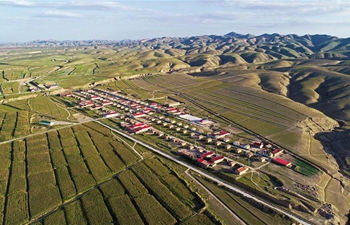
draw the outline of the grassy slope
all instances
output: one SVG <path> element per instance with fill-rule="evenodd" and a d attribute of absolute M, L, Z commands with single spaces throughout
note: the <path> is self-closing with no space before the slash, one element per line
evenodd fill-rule
<path fill-rule="evenodd" d="M 320 113 L 302 105 L 296 103 L 283 96 L 287 96 L 294 100 L 321 110 L 335 118 L 346 121 L 350 119 L 349 104 L 347 100 L 350 93 L 348 76 L 341 73 L 346 70 L 347 64 L 343 64 L 333 60 L 281 60 L 264 64 L 264 62 L 280 58 L 288 58 L 296 56 L 295 50 L 285 48 L 281 51 L 272 46 L 269 51 L 276 52 L 272 55 L 267 50 L 256 52 L 259 48 L 247 47 L 241 47 L 231 51 L 211 46 L 198 46 L 185 51 L 176 49 L 168 50 L 169 46 L 163 45 L 160 49 L 154 50 L 147 48 L 127 48 L 114 50 L 109 48 L 95 49 L 89 47 L 85 49 L 81 48 L 55 49 L 41 49 L 15 50 L 7 52 L 8 56 L 0 55 L 1 62 L 0 69 L 4 71 L 4 75 L 1 79 L 15 80 L 20 79 L 38 77 L 37 82 L 42 83 L 53 81 L 64 87 L 78 86 L 112 77 L 172 70 L 188 68 L 190 65 L 204 68 L 235 65 L 239 64 L 245 67 L 235 66 L 219 69 L 204 78 L 190 77 L 179 73 L 165 76 L 153 76 L 125 84 L 117 83 L 116 87 L 128 88 L 141 96 L 150 97 L 143 89 L 129 86 L 135 84 L 151 91 L 155 87 L 167 92 L 169 88 L 173 91 L 181 91 L 193 96 L 200 96 L 207 102 L 199 102 L 216 110 L 232 120 L 270 138 L 282 145 L 332 172 L 338 171 L 333 162 L 329 163 L 328 156 L 322 149 L 322 145 L 310 135 L 326 131 L 336 123 Z M 284 105 L 297 112 L 301 112 L 303 116 L 291 116 L 283 121 L 281 114 L 290 115 L 292 111 L 284 111 L 280 108 L 275 108 L 268 104 L 269 109 L 259 104 L 265 99 L 269 99 L 273 102 Z M 66 117 L 65 112 L 58 109 L 54 112 L 44 108 L 34 106 L 42 113 L 47 113 L 62 119 Z M 248 102 L 247 110 L 237 109 L 237 98 L 244 102 Z M 12 82 L 4 85 L 6 91 L 17 92 L 15 85 L 11 91 Z M 333 63 L 338 63 L 335 70 L 328 68 Z M 247 97 L 247 93 L 255 95 L 253 101 L 251 96 Z M 230 99 L 225 103 L 220 100 L 225 98 Z M 281 95 L 267 93 L 266 91 L 276 93 Z M 328 49 L 333 46 L 324 45 Z M 298 48 L 296 44 L 293 48 Z"/>

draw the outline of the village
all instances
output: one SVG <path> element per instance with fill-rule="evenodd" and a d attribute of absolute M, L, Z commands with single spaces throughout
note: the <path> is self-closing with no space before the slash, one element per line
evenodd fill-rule
<path fill-rule="evenodd" d="M 292 163 L 280 156 L 284 154 L 288 155 L 284 150 L 276 147 L 272 144 L 259 140 L 253 140 L 242 143 L 238 140 L 234 140 L 234 135 L 220 128 L 220 124 L 212 120 L 191 115 L 185 107 L 179 102 L 173 102 L 166 104 L 160 104 L 155 102 L 138 100 L 112 90 L 104 90 L 96 88 L 86 90 L 78 90 L 71 92 L 60 94 L 61 97 L 70 99 L 76 103 L 76 107 L 82 110 L 93 112 L 99 117 L 108 118 L 116 118 L 121 119 L 119 123 L 121 128 L 130 134 L 139 135 L 152 135 L 163 141 L 171 143 L 177 149 L 176 153 L 184 158 L 189 160 L 201 167 L 206 169 L 225 168 L 230 168 L 233 173 L 239 176 L 255 169 L 251 162 L 258 162 L 259 167 L 266 165 L 271 162 L 284 167 L 293 167 Z"/>

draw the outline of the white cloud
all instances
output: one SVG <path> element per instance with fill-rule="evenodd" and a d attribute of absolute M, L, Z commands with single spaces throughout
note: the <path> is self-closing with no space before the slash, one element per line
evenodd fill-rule
<path fill-rule="evenodd" d="M 72 18 L 82 18 L 83 16 L 81 14 L 64 11 L 56 10 L 47 10 L 49 11 L 45 11 L 41 16 L 46 17 L 55 17 Z"/>
<path fill-rule="evenodd" d="M 8 1 L 0 0 L 0 5 L 7 5 L 18 6 L 29 7 L 34 5 L 34 3 L 29 1 L 23 0 L 12 0 Z"/>
<path fill-rule="evenodd" d="M 131 10 L 134 8 L 132 8 L 120 3 L 111 1 L 94 1 L 90 2 L 86 1 L 44 1 L 36 2 L 38 1 L 18 0 L 0 0 L 0 5 L 15 6 L 21 6 L 37 8 L 48 8 L 57 9 L 61 8 L 78 9 L 99 10 L 104 9 L 116 9 Z"/>
<path fill-rule="evenodd" d="M 309 1 L 301 0 L 296 1 L 294 0 L 202 0 L 200 1 L 209 4 L 213 4 L 218 6 L 227 7 L 234 10 L 249 10 L 262 13 L 267 12 L 273 14 L 283 14 L 298 15 L 302 14 L 307 16 L 311 14 L 314 15 L 318 14 L 327 13 L 325 14 L 334 13 L 345 12 L 350 10 L 350 2 L 346 0 L 334 0 L 330 2 L 323 0 L 307 0 Z"/>

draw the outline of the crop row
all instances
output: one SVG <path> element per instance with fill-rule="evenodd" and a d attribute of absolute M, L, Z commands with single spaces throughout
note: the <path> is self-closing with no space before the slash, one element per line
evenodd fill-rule
<path fill-rule="evenodd" d="M 135 171 L 127 170 L 119 174 L 116 179 L 112 179 L 86 194 L 79 199 L 71 203 L 42 220 L 44 224 L 54 221 L 60 223 L 86 224 L 84 223 L 95 224 L 117 223 L 120 224 L 174 224 L 178 223 L 178 215 L 174 214 L 174 210 L 169 210 L 167 205 L 164 205 L 163 200 L 159 200 L 159 196 L 153 192 L 153 189 L 147 190 L 148 186 L 144 185 L 135 174 Z M 178 186 L 176 182 L 183 183 L 157 158 L 147 159 L 147 165 L 150 165 L 153 169 L 162 168 L 163 174 L 165 174 L 162 178 L 171 176 L 174 178 L 169 181 L 169 185 Z M 202 213 L 189 217 L 189 221 L 205 221 L 211 225 L 212 221 Z M 148 174 L 154 178 L 158 175 L 149 169 L 144 163 L 140 168 Z M 160 181 L 155 184 L 160 186 L 161 191 L 164 189 Z M 180 189 L 190 192 L 184 184 Z M 172 195 L 168 189 L 166 195 Z M 184 201 L 191 201 L 190 197 Z"/>
<path fill-rule="evenodd" d="M 262 107 L 266 108 L 271 110 L 272 108 L 275 113 L 277 112 L 294 120 L 299 120 L 305 118 L 305 115 L 288 106 L 289 105 L 282 104 L 278 101 L 282 101 L 276 97 L 275 98 L 271 97 L 269 98 L 271 99 L 266 98 L 263 94 L 255 91 L 239 88 L 238 89 L 235 85 L 234 87 L 232 87 L 221 89 L 215 92 L 225 96 L 229 98 L 233 96 L 237 99 L 243 99 L 247 102 L 258 104 Z"/>
<path fill-rule="evenodd" d="M 2 114 L 0 114 L 0 141 L 10 140 L 11 138 L 23 136 L 24 136 L 30 133 L 29 115 L 27 111 L 21 111 L 17 112 L 10 112 Z"/>
<path fill-rule="evenodd" d="M 159 201 L 174 215 L 181 221 L 190 216 L 192 213 L 189 207 L 182 202 L 168 189 L 150 169 L 148 169 L 146 165 L 142 163 L 138 164 L 131 168 L 140 179 L 152 192 Z"/>
<path fill-rule="evenodd" d="M 24 141 L 15 141 L 10 143 L 2 144 L 0 154 L 2 158 L 0 165 L 0 206 L 2 210 L 4 218 L 8 224 L 14 224 L 23 223 L 44 213 L 70 199 L 82 192 L 109 178 L 114 174 L 122 170 L 126 167 L 124 161 L 128 164 L 137 161 L 137 157 L 128 149 L 122 144 L 110 138 L 109 131 L 104 137 L 108 140 L 107 144 L 108 148 L 98 149 L 92 140 L 94 134 L 103 135 L 103 133 L 98 133 L 83 125 L 80 130 L 75 132 L 70 128 L 59 129 L 58 131 L 51 131 L 45 134 L 39 134 L 25 138 Z M 120 153 L 124 158 L 119 158 Z M 100 131 L 106 131 L 95 127 Z M 119 149 L 114 149 L 114 146 Z M 85 144 L 79 145 L 84 142 Z"/>
<path fill-rule="evenodd" d="M 218 98 L 210 94 L 206 94 L 202 93 L 197 95 L 193 98 L 200 102 L 205 102 L 214 107 L 220 107 L 226 111 L 234 112 L 241 115 L 259 120 L 266 121 L 266 122 L 275 124 L 279 126 L 290 127 L 291 123 L 295 122 L 297 121 L 291 121 L 287 118 L 282 118 L 277 114 L 270 110 L 264 108 L 257 105 L 253 105 L 249 103 L 242 102 L 233 102 L 227 99 L 229 97 L 224 97 Z"/>
<path fill-rule="evenodd" d="M 190 84 L 194 85 L 204 81 L 202 80 L 191 79 L 190 77 L 186 77 L 185 75 L 178 74 L 175 76 L 170 76 L 158 75 L 146 77 L 147 80 L 152 83 L 160 86 L 165 87 L 171 88 L 186 85 L 190 85 Z"/>
<path fill-rule="evenodd" d="M 52 116 L 58 119 L 66 119 L 69 115 L 66 110 L 65 110 L 52 101 L 51 100 L 49 97 L 45 96 L 38 96 L 38 97 L 30 99 L 29 101 L 30 107 L 31 105 L 32 110 L 43 114 L 46 115 Z"/>

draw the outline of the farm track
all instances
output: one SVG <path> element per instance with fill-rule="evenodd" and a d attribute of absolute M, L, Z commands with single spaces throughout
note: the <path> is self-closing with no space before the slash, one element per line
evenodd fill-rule
<path fill-rule="evenodd" d="M 42 214 L 38 216 L 32 218 L 28 223 L 33 223 L 38 222 L 43 220 L 47 217 L 68 205 L 72 203 L 81 198 L 92 191 L 93 190 L 100 187 L 102 185 L 115 178 L 125 171 L 131 168 L 135 165 L 143 160 L 143 159 L 142 155 L 138 154 L 135 154 L 142 157 L 134 163 L 115 173 L 110 175 L 107 179 L 101 180 L 103 181 L 96 179 L 94 176 L 93 179 L 94 179 L 96 184 L 93 186 L 79 193 L 77 187 L 76 188 L 75 183 L 72 179 L 72 182 L 74 185 L 76 192 L 78 192 L 73 198 L 67 200 L 62 202 L 59 206 L 57 206 L 48 212 Z M 88 170 L 89 174 L 94 174 L 90 167 L 89 166 L 86 160 L 83 161 L 85 165 Z M 86 158 L 89 156 L 84 156 L 84 152 L 79 148 L 79 154 L 83 157 L 81 158 Z M 75 135 L 74 131 L 71 127 L 71 126 L 67 128 L 69 128 L 74 134 L 75 141 L 78 143 L 77 137 Z M 63 151 L 65 162 L 69 165 L 65 151 Z M 60 147 L 63 148 L 62 139 L 63 137 L 59 138 L 59 139 Z M 56 183 L 58 187 L 61 187 L 60 186 L 57 180 L 57 176 L 55 172 Z M 58 188 L 60 192 L 62 201 L 64 199 L 61 193 L 61 189 L 60 188 Z M 72 178 L 73 176 L 68 167 L 70 177 Z M 95 145 L 94 146 L 95 150 L 99 153 L 99 152 Z M 58 137 L 60 137 L 60 135 L 58 131 L 57 133 Z M 103 159 L 102 155 L 101 154 L 100 157 L 102 161 Z M 51 159 L 51 165 L 54 165 L 52 161 Z M 104 162 L 107 167 L 109 166 Z M 48 137 L 46 134 L 47 139 L 48 141 Z M 29 197 L 28 200 L 29 202 Z M 136 149 L 135 152 L 136 153 Z"/>
<path fill-rule="evenodd" d="M 284 105 L 276 101 L 273 101 L 264 97 L 255 95 L 250 93 L 245 92 L 237 90 L 237 88 L 233 89 L 233 87 L 231 88 L 226 88 L 225 90 L 221 90 L 217 91 L 219 93 L 228 97 L 230 97 L 230 96 L 225 94 L 226 91 L 233 92 L 236 94 L 238 94 L 242 95 L 247 96 L 252 99 L 258 99 L 260 102 L 261 105 L 261 100 L 265 101 L 268 103 L 276 104 L 277 105 L 288 110 L 290 112 L 292 112 L 296 114 L 296 116 L 304 117 L 308 117 L 308 116 L 302 113 Z M 232 94 L 233 96 L 233 93 Z"/>
<path fill-rule="evenodd" d="M 34 218 L 30 221 L 27 223 L 31 224 L 44 220 L 45 218 L 58 211 L 59 210 L 63 209 L 66 206 L 80 199 L 87 194 L 93 190 L 98 188 L 102 185 L 116 178 L 122 173 L 131 168 L 135 165 L 139 163 L 139 161 L 137 161 L 137 162 L 116 173 L 112 176 L 106 180 L 97 184 L 89 189 L 77 195 L 73 198 L 64 202 L 64 203 L 52 210 L 51 211 L 41 215 L 38 217 Z"/>
<path fill-rule="evenodd" d="M 76 68 L 75 66 L 72 70 L 67 73 L 67 75 L 71 75 L 76 69 Z"/>
<path fill-rule="evenodd" d="M 292 152 L 292 151 L 287 148 L 283 147 L 279 145 L 273 141 L 265 137 L 261 137 L 260 135 L 249 129 L 225 117 L 226 116 L 219 115 L 214 111 L 196 102 L 196 101 L 185 95 L 180 93 L 179 96 L 183 97 L 185 99 L 193 104 L 198 106 L 198 107 L 202 108 L 210 113 L 215 116 L 216 116 L 225 121 L 233 124 L 240 129 L 245 132 L 249 134 L 259 138 L 263 140 L 273 144 L 277 147 L 285 149 L 293 156 L 299 159 L 303 160 L 307 162 L 316 168 L 324 172 L 330 176 L 332 177 L 333 175 L 326 169 L 317 165 L 309 160 Z"/>
<path fill-rule="evenodd" d="M 278 123 L 274 121 L 263 118 L 262 118 L 258 115 L 254 115 L 246 113 L 242 113 L 242 111 L 233 109 L 232 108 L 228 106 L 224 106 L 220 104 L 214 102 L 212 101 L 202 99 L 204 98 L 190 97 L 186 94 L 181 93 L 179 96 L 182 97 L 187 100 L 190 101 L 189 99 L 191 99 L 193 101 L 190 103 L 199 102 L 201 103 L 196 106 L 202 106 L 202 108 L 205 107 L 205 110 L 209 110 L 213 113 L 211 114 L 217 115 L 218 113 L 211 110 L 211 108 L 203 105 L 209 105 L 212 107 L 217 109 L 220 108 L 227 112 L 228 111 L 229 111 L 245 116 L 249 118 L 268 123 L 273 124 L 279 127 L 286 129 L 288 129 L 290 125 Z M 234 122 L 230 120 L 230 123 Z M 237 124 L 236 122 L 233 124 Z"/>
<path fill-rule="evenodd" d="M 136 143 L 135 141 L 133 146 L 132 146 L 127 142 L 116 135 L 115 133 L 111 132 L 111 133 L 117 140 L 122 142 L 131 148 L 135 153 L 137 155 L 141 158 L 140 159 L 139 161 L 142 161 L 144 159 L 143 155 L 138 152 L 135 148 L 136 144 Z"/>
<path fill-rule="evenodd" d="M 223 98 L 222 94 L 219 92 L 215 92 L 220 95 L 219 98 L 211 96 L 215 93 L 213 93 L 208 94 L 202 90 L 200 92 L 196 91 L 197 100 L 205 101 L 209 104 L 214 104 L 218 107 L 230 111 L 255 119 L 275 124 L 278 126 L 285 128 L 289 128 L 291 124 L 284 121 L 289 121 L 293 123 L 297 122 L 295 118 L 288 117 L 284 114 L 282 114 L 264 107 L 243 102 L 242 100 L 236 99 L 232 100 L 232 96 L 227 96 Z M 188 86 L 189 84 L 180 82 L 181 79 L 187 81 L 192 80 L 187 78 L 179 77 L 180 79 L 176 81 L 169 87 L 168 83 L 156 77 L 151 78 L 156 79 L 153 84 L 150 80 L 150 78 L 142 77 L 143 80 L 154 85 L 158 86 L 162 86 L 167 89 L 173 92 L 181 92 L 178 90 L 173 90 L 174 87 L 181 87 Z M 207 80 L 198 82 L 196 81 L 192 83 L 197 83 L 200 85 L 208 82 Z M 202 94 L 200 99 L 197 97 L 199 92 Z M 272 101 L 268 101 L 276 104 L 278 103 Z M 223 104 L 222 99 L 226 99 Z M 233 103 L 228 105 L 227 102 Z M 275 118 L 279 116 L 279 119 Z M 207 101 L 210 99 L 212 101 Z M 190 84 L 192 86 L 194 84 Z"/>
<path fill-rule="evenodd" d="M 210 105 L 215 105 L 219 108 L 221 108 L 226 111 L 230 111 L 246 116 L 250 118 L 275 124 L 276 125 L 283 128 L 288 128 L 290 127 L 290 123 L 286 124 L 284 120 L 280 121 L 280 123 L 275 122 L 277 121 L 275 117 L 273 117 L 269 119 L 264 119 L 267 117 L 266 114 L 260 115 L 255 115 L 250 112 L 247 111 L 244 113 L 241 112 L 243 111 L 242 106 L 239 110 L 233 109 L 237 106 L 234 107 L 223 104 L 218 104 L 218 99 L 215 99 L 211 101 L 203 100 L 204 99 L 212 98 L 213 97 L 204 93 L 202 94 L 204 94 L 203 98 L 195 98 L 199 101 L 206 102 Z M 173 92 L 174 93 L 179 93 L 179 90 L 171 90 L 175 87 L 174 86 L 170 87 L 162 87 Z M 180 86 L 178 87 L 188 86 L 188 84 L 180 83 L 182 84 L 176 83 Z M 147 82 L 151 83 L 158 86 L 162 86 L 161 85 L 157 83 L 153 83 L 148 80 Z M 202 84 L 207 82 L 209 81 L 204 81 L 200 83 L 198 84 Z M 167 83 L 162 83 L 163 86 Z M 196 92 L 196 95 L 198 95 L 198 92 Z M 189 85 L 192 86 L 192 84 Z"/>
<path fill-rule="evenodd" d="M 151 90 L 149 91 L 153 90 L 158 91 L 160 90 L 155 90 L 156 88 L 160 88 L 159 87 L 150 82 L 146 76 L 141 76 L 143 77 L 140 77 L 134 80 L 133 82 L 140 87 L 141 87 L 145 90 Z"/>
<path fill-rule="evenodd" d="M 302 224 L 309 224 L 298 216 L 294 214 L 290 213 L 260 199 L 238 188 L 234 187 L 230 184 L 227 183 L 208 174 L 197 168 L 192 165 L 186 163 L 170 155 L 143 142 L 122 132 L 111 127 L 105 124 L 100 121 L 95 121 L 99 124 L 135 142 L 160 155 L 168 159 L 188 168 L 199 174 L 216 182 L 221 185 L 225 186 L 227 188 L 244 196 L 252 199 L 255 201 L 273 209 L 290 217 Z"/>
<path fill-rule="evenodd" d="M 51 98 L 49 98 L 55 105 L 56 103 L 56 106 L 61 108 L 67 112 L 68 114 L 67 118 L 66 119 L 70 121 L 69 117 L 71 117 L 71 114 L 68 109 L 59 105 L 59 103 L 58 103 Z"/>
<path fill-rule="evenodd" d="M 227 207 L 225 203 L 220 200 L 216 195 L 201 183 L 194 177 L 189 173 L 189 169 L 190 171 L 189 167 L 185 172 L 188 177 L 189 177 L 196 183 L 200 186 L 214 199 L 221 205 L 222 205 L 222 207 L 226 209 L 229 213 L 233 217 L 239 222 L 244 225 L 246 224 L 236 213 L 229 208 Z"/>
<path fill-rule="evenodd" d="M 201 95 L 198 95 L 198 91 L 196 94 L 196 97 L 199 96 L 208 101 L 219 103 L 223 105 L 224 107 L 228 107 L 235 109 L 237 108 L 237 110 L 232 110 L 238 112 L 245 112 L 241 115 L 249 115 L 254 116 L 257 118 L 269 118 L 271 122 L 280 121 L 281 121 L 281 125 L 284 125 L 284 121 L 288 121 L 291 122 L 285 124 L 290 126 L 290 123 L 294 123 L 296 122 L 295 119 L 288 117 L 284 115 L 268 109 L 264 107 L 261 107 L 256 105 L 245 103 L 244 101 L 232 98 L 228 99 L 226 98 L 228 97 L 220 96 L 213 96 L 212 93 L 208 94 L 201 91 Z"/>
<path fill-rule="evenodd" d="M 95 63 L 95 66 L 92 70 L 92 75 L 94 75 L 96 71 L 99 67 L 97 63 Z"/>
<path fill-rule="evenodd" d="M 242 207 L 247 212 L 250 214 L 251 214 L 251 216 L 255 218 L 263 224 L 266 224 L 267 225 L 266 222 L 265 222 L 257 216 L 250 210 L 235 199 L 230 195 L 227 193 L 226 193 L 230 198 L 231 200 L 235 202 L 238 206 Z"/>
<path fill-rule="evenodd" d="M 208 82 L 210 82 L 206 80 L 204 81 L 194 81 L 190 79 L 185 78 L 180 76 L 175 79 L 171 79 L 171 83 L 169 85 L 169 80 L 164 80 L 156 79 L 160 76 L 163 76 L 165 75 L 161 75 L 157 76 L 149 77 L 142 77 L 142 79 L 146 82 L 158 87 L 168 90 L 172 88 L 176 88 L 192 86 L 196 84 L 200 85 L 200 84 Z"/>
<path fill-rule="evenodd" d="M 73 175 L 71 171 L 71 168 L 69 167 L 67 167 L 67 170 L 69 174 L 71 182 L 73 183 L 75 192 L 77 192 L 77 190 L 78 190 L 76 185 L 72 179 Z M 63 149 L 62 142 L 59 138 L 59 142 L 60 146 L 56 146 L 60 149 Z M 64 156 L 65 164 L 68 165 L 69 165 L 67 158 L 66 159 L 65 154 Z M 48 135 L 48 133 L 46 133 L 47 139 L 48 140 L 49 140 Z M 56 131 L 55 131 L 57 135 L 58 137 L 59 135 L 60 134 Z M 51 146 L 51 145 L 50 141 L 48 141 L 50 148 Z M 62 153 L 64 154 L 64 152 Z M 54 165 L 53 163 L 52 165 Z M 61 190 L 60 191 L 61 193 Z"/>
<path fill-rule="evenodd" d="M 158 89 L 154 91 L 164 91 L 168 90 L 167 89 L 160 86 L 160 85 L 155 84 L 149 80 L 151 79 L 147 77 L 142 77 L 142 80 L 149 84 L 152 84 L 150 85 L 155 86 L 151 88 L 152 89 L 154 90 L 154 88 L 155 87 L 159 88 Z"/>
<path fill-rule="evenodd" d="M 7 196 L 9 195 L 9 191 L 11 182 L 11 179 L 10 179 L 12 175 L 13 165 L 13 157 L 14 159 L 13 151 L 11 151 L 11 159 L 12 159 L 10 163 L 9 170 L 8 178 L 9 176 L 9 178 L 7 183 L 5 195 L 3 196 Z M 3 212 L 3 223 L 1 224 L 5 225 L 6 218 L 7 212 L 7 207 L 4 206 L 7 206 L 8 202 L 8 198 L 5 198 L 4 202 L 3 205 L 4 203 Z M 13 144 L 12 142 L 12 146 L 13 148 Z M 28 181 L 27 179 L 26 182 Z M 27 183 L 26 184 L 27 186 Z M 29 197 L 28 198 L 29 200 Z M 28 203 L 29 205 L 29 202 Z"/>

